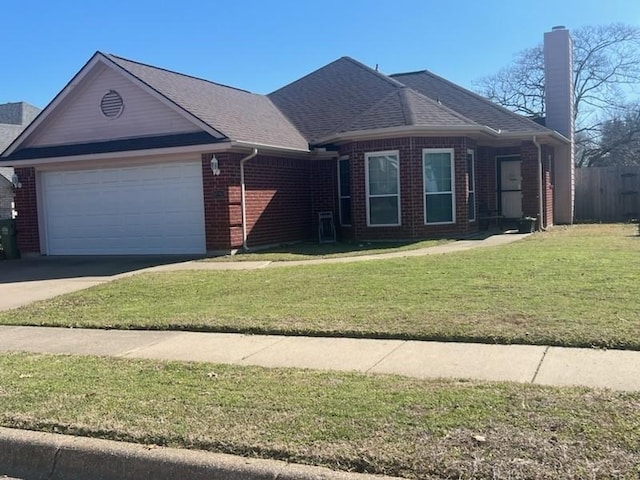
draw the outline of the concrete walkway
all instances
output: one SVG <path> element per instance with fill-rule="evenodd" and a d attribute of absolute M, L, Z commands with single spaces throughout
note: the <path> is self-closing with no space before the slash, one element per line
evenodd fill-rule
<path fill-rule="evenodd" d="M 206 362 L 271 367 L 292 367 L 380 374 L 396 374 L 418 378 L 463 378 L 494 381 L 511 381 L 544 385 L 567 386 L 572 385 L 640 392 L 640 352 L 522 345 L 501 345 L 339 338 L 276 336 L 164 331 L 134 331 L 0 326 L 0 351 L 23 351 L 43 353 L 99 355 L 133 358 Z"/>
<path fill-rule="evenodd" d="M 292 261 L 280 261 L 276 262 L 268 261 L 191 261 L 162 265 L 119 275 L 126 276 L 141 272 L 158 271 L 197 270 L 253 270 L 265 268 L 271 268 L 325 264 L 349 263 L 365 261 L 432 255 L 460 252 L 477 248 L 484 248 L 509 244 L 527 237 L 532 234 L 507 233 L 509 234 L 499 234 L 462 240 L 435 246 L 418 249 L 347 257 L 324 258 Z"/>

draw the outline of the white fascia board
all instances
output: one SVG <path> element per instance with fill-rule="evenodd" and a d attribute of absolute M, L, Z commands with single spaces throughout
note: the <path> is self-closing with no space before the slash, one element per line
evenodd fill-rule
<path fill-rule="evenodd" d="M 115 160 L 128 158 L 157 157 L 163 157 L 183 154 L 204 153 L 213 153 L 229 150 L 233 145 L 229 142 L 208 144 L 188 146 L 135 150 L 90 154 L 68 156 L 48 157 L 33 159 L 16 160 L 11 162 L 6 162 L 7 166 L 19 167 L 26 166 L 34 166 L 58 163 L 63 163 L 95 161 L 101 161 L 111 159 Z"/>
<path fill-rule="evenodd" d="M 353 131 L 331 135 L 320 139 L 312 143 L 318 145 L 351 141 L 381 139 L 402 136 L 425 136 L 437 134 L 438 135 L 487 135 L 491 137 L 499 136 L 500 132 L 489 127 L 480 125 L 474 126 L 469 126 L 463 125 L 461 126 L 405 126 L 384 128 L 380 129 Z"/>
<path fill-rule="evenodd" d="M 552 141 L 550 143 L 571 144 L 570 140 L 555 130 L 541 131 L 531 130 L 533 131 L 513 132 L 501 132 L 500 135 L 501 138 L 510 139 L 521 139 L 524 141 L 530 141 L 534 136 L 541 140 L 546 138 Z"/>
<path fill-rule="evenodd" d="M 243 148 L 247 148 L 251 149 L 256 148 L 259 150 L 266 150 L 283 153 L 287 152 L 291 153 L 306 154 L 310 153 L 310 149 L 302 149 L 290 147 L 284 147 L 275 145 L 265 144 L 250 142 L 236 141 L 232 141 L 231 144 L 235 147 Z"/>
<path fill-rule="evenodd" d="M 66 163 L 112 160 L 117 160 L 131 158 L 156 157 L 165 157 L 183 154 L 198 154 L 213 153 L 225 151 L 244 151 L 248 149 L 258 148 L 261 153 L 267 152 L 287 156 L 310 156 L 311 152 L 307 150 L 298 150 L 284 147 L 238 142 L 219 142 L 221 143 L 150 149 L 130 150 L 90 154 L 17 160 L 10 162 L 0 162 L 0 166 L 16 167 Z"/>

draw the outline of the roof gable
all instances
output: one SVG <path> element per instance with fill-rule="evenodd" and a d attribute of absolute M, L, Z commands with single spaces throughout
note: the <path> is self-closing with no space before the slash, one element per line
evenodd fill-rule
<path fill-rule="evenodd" d="M 511 132 L 549 132 L 546 128 L 525 117 L 510 111 L 481 96 L 432 73 L 426 70 L 417 72 L 394 74 L 390 76 L 424 95 L 461 114 L 479 124 L 488 126 L 495 130 Z"/>
<path fill-rule="evenodd" d="M 221 133 L 231 140 L 305 150 L 309 146 L 304 138 L 266 96 L 260 95 L 197 78 L 128 60 L 112 55 L 106 55 L 111 61 L 192 115 Z"/>
<path fill-rule="evenodd" d="M 203 129 L 182 113 L 142 88 L 128 76 L 103 62 L 98 62 L 91 69 L 64 99 L 47 116 L 33 132 L 22 141 L 21 149 L 47 146 L 83 144 L 108 140 L 195 132 Z M 107 92 L 117 92 L 117 96 L 122 99 L 123 107 L 120 114 L 112 118 L 105 116 L 101 110 L 101 101 Z"/>
<path fill-rule="evenodd" d="M 348 57 L 343 57 L 274 92 L 267 95 L 311 143 L 334 132 L 338 126 L 347 124 L 380 101 L 384 97 L 402 85 L 398 82 Z"/>

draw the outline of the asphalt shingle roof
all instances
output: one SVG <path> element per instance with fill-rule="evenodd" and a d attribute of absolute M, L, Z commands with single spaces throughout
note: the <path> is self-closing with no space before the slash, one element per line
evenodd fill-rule
<path fill-rule="evenodd" d="M 512 132 L 529 132 L 533 131 L 548 132 L 546 128 L 527 118 L 510 111 L 496 104 L 485 98 L 428 71 L 404 73 L 390 75 L 390 77 L 458 112 L 468 118 L 481 125 L 485 125 L 497 130 Z"/>
<path fill-rule="evenodd" d="M 10 183 L 14 172 L 14 169 L 10 167 L 0 167 L 0 180 L 5 180 Z"/>
<path fill-rule="evenodd" d="M 307 150 L 309 145 L 306 140 L 266 96 L 218 84 L 205 80 L 147 65 L 107 54 L 107 58 L 212 128 L 231 140 L 298 149 Z"/>
<path fill-rule="evenodd" d="M 348 136 L 349 132 L 400 127 L 490 127 L 496 130 L 515 133 L 550 132 L 546 128 L 526 118 L 507 110 L 480 96 L 427 71 L 398 74 L 387 76 L 348 57 L 343 57 L 268 95 L 261 95 L 107 54 L 97 53 L 132 75 L 189 114 L 207 125 L 222 137 L 235 141 L 301 150 L 306 150 L 319 140 L 340 134 Z M 0 151 L 1 153 L 22 130 L 21 126 L 0 124 Z M 86 148 L 98 148 L 95 144 Z"/>
<path fill-rule="evenodd" d="M 436 102 L 409 88 L 399 87 L 385 96 L 380 101 L 348 123 L 339 127 L 335 133 L 341 133 L 353 131 L 406 126 L 477 126 L 474 122 L 440 105 Z"/>
<path fill-rule="evenodd" d="M 7 124 L 0 124 L 0 154 L 11 144 L 24 129 L 25 127 L 21 125 Z"/>
<path fill-rule="evenodd" d="M 342 125 L 347 124 L 376 104 L 383 98 L 402 85 L 386 76 L 371 69 L 348 57 L 343 57 L 268 95 L 271 100 L 277 105 L 298 129 L 311 143 L 334 132 Z"/>
<path fill-rule="evenodd" d="M 348 57 L 343 57 L 270 94 L 269 98 L 279 107 L 311 144 L 335 134 L 394 127 L 411 126 L 455 127 L 464 126 L 476 127 L 487 126 L 505 132 L 549 132 L 545 128 L 529 119 L 509 111 L 478 95 L 426 71 L 387 76 Z"/>

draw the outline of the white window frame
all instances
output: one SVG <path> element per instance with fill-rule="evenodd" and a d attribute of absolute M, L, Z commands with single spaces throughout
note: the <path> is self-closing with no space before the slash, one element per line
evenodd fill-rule
<path fill-rule="evenodd" d="M 476 185 L 475 160 L 475 150 L 471 149 L 467 149 L 467 156 L 471 154 L 471 171 L 473 182 L 467 182 L 467 184 L 471 183 L 470 187 L 468 190 L 467 201 L 470 193 L 473 193 L 474 203 L 473 208 L 473 212 L 474 216 L 473 219 L 468 218 L 468 222 L 471 223 L 476 222 L 477 216 L 477 208 Z"/>
<path fill-rule="evenodd" d="M 455 152 L 454 148 L 427 148 L 422 150 L 422 165 L 423 187 L 424 224 L 429 226 L 434 225 L 448 225 L 456 223 L 456 204 L 455 183 L 456 179 L 455 174 Z M 427 183 L 425 177 L 425 163 L 427 155 L 431 153 L 450 153 L 451 183 L 451 190 L 449 191 L 427 192 Z M 445 222 L 429 222 L 427 216 L 427 195 L 447 194 L 451 193 L 452 203 L 452 220 Z"/>
<path fill-rule="evenodd" d="M 369 152 L 365 153 L 365 179 L 366 201 L 366 213 L 367 227 L 386 227 L 401 226 L 401 206 L 400 183 L 400 163 L 399 150 L 390 150 L 386 151 Z M 398 170 L 397 181 L 397 194 L 370 195 L 369 172 L 369 157 L 379 157 L 381 156 L 396 156 Z M 376 198 L 391 197 L 393 196 L 397 197 L 397 210 L 398 222 L 391 224 L 372 224 L 370 216 L 370 198 Z"/>
<path fill-rule="evenodd" d="M 353 218 L 351 218 L 351 223 L 343 223 L 342 200 L 348 198 L 351 200 L 352 196 L 351 195 L 343 195 L 341 189 L 341 176 L 340 161 L 347 161 L 350 168 L 350 156 L 340 156 L 337 161 L 338 190 L 338 195 L 339 203 L 338 201 L 339 213 L 339 221 L 341 226 L 352 226 Z M 353 211 L 353 206 L 351 202 L 351 211 L 350 213 L 352 217 Z M 348 176 L 351 177 L 351 174 Z"/>

